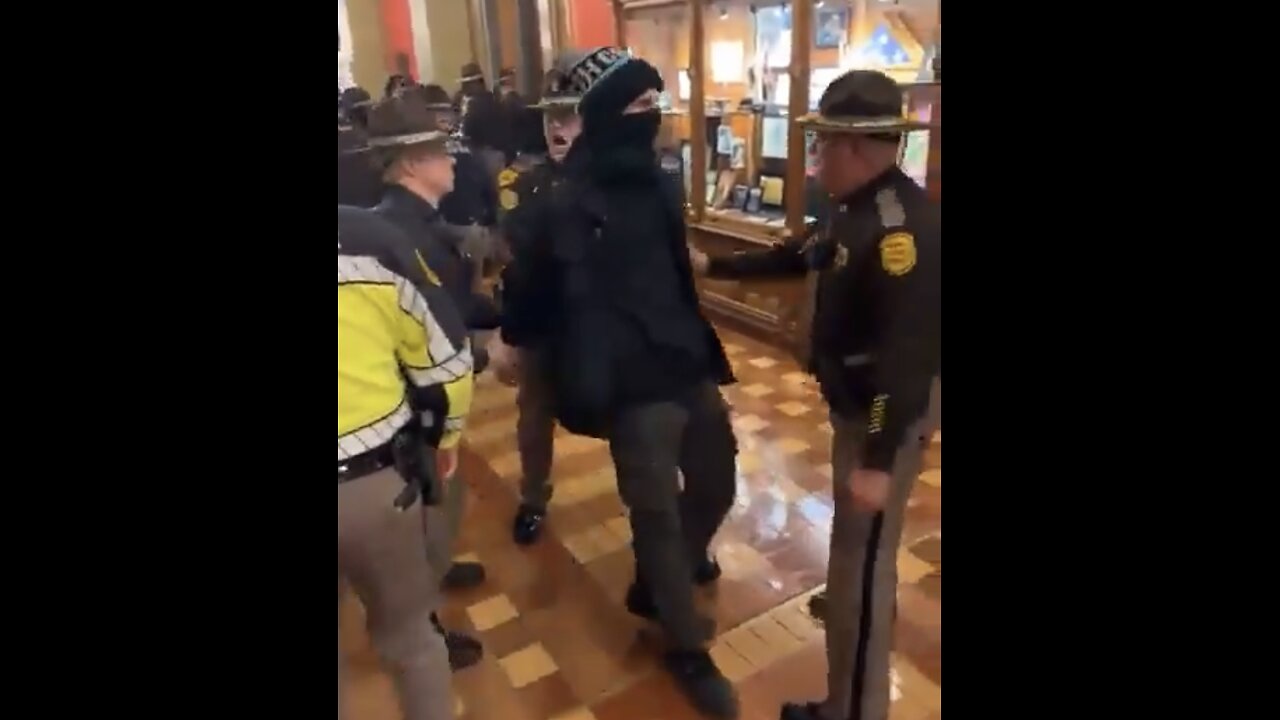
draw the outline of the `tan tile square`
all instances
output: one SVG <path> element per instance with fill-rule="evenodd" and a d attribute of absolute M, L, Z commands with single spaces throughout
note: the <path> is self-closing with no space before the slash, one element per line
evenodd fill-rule
<path fill-rule="evenodd" d="M 787 504 L 791 504 L 799 501 L 807 495 L 807 491 L 802 488 L 789 478 L 785 477 L 781 477 L 776 480 L 771 488 L 767 491 L 775 497 Z"/>
<path fill-rule="evenodd" d="M 834 435 L 834 430 L 830 422 L 824 422 L 819 426 L 819 430 L 828 435 Z"/>
<path fill-rule="evenodd" d="M 935 684 L 915 667 L 906 657 L 895 655 L 895 660 L 892 664 L 899 674 L 904 701 L 909 701 L 921 707 L 926 713 L 941 710 L 941 688 Z"/>
<path fill-rule="evenodd" d="M 798 417 L 807 414 L 811 409 L 809 405 L 798 401 L 788 401 L 777 406 L 777 410 L 791 417 Z"/>
<path fill-rule="evenodd" d="M 541 643 L 536 643 L 499 660 L 499 664 L 507 676 L 513 688 L 518 689 L 529 685 L 558 671 L 558 667 Z"/>
<path fill-rule="evenodd" d="M 771 613 L 749 624 L 749 628 L 757 635 L 776 653 L 779 658 L 784 657 L 799 649 L 803 645 L 803 641 L 796 637 L 779 623 Z"/>
<path fill-rule="evenodd" d="M 466 707 L 461 697 L 455 694 L 454 713 L 455 718 L 460 718 L 466 714 Z"/>
<path fill-rule="evenodd" d="M 749 361 L 749 364 L 759 369 L 768 369 L 773 367 L 778 364 L 775 359 L 767 357 L 758 357 Z"/>
<path fill-rule="evenodd" d="M 739 472 L 744 473 L 752 473 L 758 470 L 761 466 L 761 461 L 759 456 L 753 452 L 748 451 L 744 452 L 740 452 L 737 458 L 737 467 Z"/>
<path fill-rule="evenodd" d="M 579 564 L 585 565 L 608 553 L 596 543 L 592 528 L 565 537 L 563 543 L 565 547 Z"/>
<path fill-rule="evenodd" d="M 749 676 L 754 670 L 753 666 L 735 650 L 722 641 L 711 647 L 710 653 L 717 666 L 729 681 L 735 683 Z"/>
<path fill-rule="evenodd" d="M 797 385 L 805 383 L 809 378 L 808 373 L 798 372 L 790 372 L 782 376 L 782 379 L 789 384 Z"/>
<path fill-rule="evenodd" d="M 724 343 L 723 346 L 726 355 L 731 356 L 736 355 L 744 351 L 744 347 L 730 343 Z"/>
<path fill-rule="evenodd" d="M 477 553 L 473 552 L 470 552 L 453 557 L 453 563 L 481 563 L 480 559 Z"/>
<path fill-rule="evenodd" d="M 922 482 L 933 487 L 940 488 L 941 486 L 941 468 L 924 471 L 920 474 L 919 479 Z"/>
<path fill-rule="evenodd" d="M 789 438 L 783 438 L 776 442 L 775 446 L 778 450 L 787 455 L 794 455 L 805 451 L 809 449 L 810 445 L 806 442 L 797 438 Z"/>
<path fill-rule="evenodd" d="M 629 539 L 613 533 L 605 524 L 601 524 L 588 530 L 592 542 L 598 550 L 600 556 L 607 555 L 617 551 L 627 545 Z"/>
<path fill-rule="evenodd" d="M 932 442 L 939 444 L 941 443 L 941 431 L 939 430 L 934 433 L 932 438 Z"/>
<path fill-rule="evenodd" d="M 623 515 L 611 519 L 606 522 L 605 526 L 611 534 L 621 539 L 623 543 L 630 543 L 632 539 L 632 535 L 629 517 Z"/>
<path fill-rule="evenodd" d="M 490 444 L 507 437 L 515 438 L 515 426 L 513 420 L 509 417 L 498 415 L 478 423 L 468 423 L 464 431 L 463 442 L 472 447 Z"/>
<path fill-rule="evenodd" d="M 799 640 L 806 641 L 820 634 L 820 629 L 804 608 L 804 606 L 797 606 L 787 605 L 777 611 L 774 616 L 778 623 Z"/>
<path fill-rule="evenodd" d="M 519 613 L 509 598 L 503 593 L 470 606 L 466 612 L 476 630 L 482 632 L 490 630 L 517 618 Z"/>
<path fill-rule="evenodd" d="M 733 424 L 740 430 L 750 433 L 755 433 L 769 426 L 769 422 L 752 413 L 747 415 L 739 416 L 733 420 Z"/>
<path fill-rule="evenodd" d="M 897 560 L 899 580 L 900 584 L 913 584 L 935 570 L 931 565 L 905 550 L 899 550 Z"/>
<path fill-rule="evenodd" d="M 773 393 L 773 388 L 767 385 L 760 383 L 756 383 L 740 389 L 741 392 L 755 398 L 760 398 Z"/>
<path fill-rule="evenodd" d="M 816 471 L 821 475 L 825 477 L 829 480 L 833 478 L 833 466 L 829 463 L 816 467 Z"/>
<path fill-rule="evenodd" d="M 769 646 L 761 637 L 750 630 L 748 626 L 742 626 L 723 635 L 723 641 L 749 662 L 755 669 L 762 669 L 768 667 L 780 656 L 776 649 Z"/>

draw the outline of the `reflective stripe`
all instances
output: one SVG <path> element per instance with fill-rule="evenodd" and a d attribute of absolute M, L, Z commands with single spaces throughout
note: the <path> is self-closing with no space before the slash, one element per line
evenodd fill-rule
<path fill-rule="evenodd" d="M 338 462 L 380 447 L 390 442 L 395 433 L 410 421 L 411 415 L 407 402 L 403 400 L 392 413 L 373 423 L 338 437 Z"/>
<path fill-rule="evenodd" d="M 428 359 L 434 364 L 428 368 L 405 367 L 406 373 L 414 384 L 423 387 L 447 383 L 462 377 L 471 370 L 473 361 L 468 341 L 464 340 L 461 348 L 455 348 L 431 312 L 427 302 L 417 287 L 404 278 L 390 271 L 373 257 L 344 255 L 337 258 L 338 274 L 338 284 L 362 282 L 395 285 L 397 292 L 398 303 L 401 309 L 415 319 L 426 330 Z"/>
<path fill-rule="evenodd" d="M 443 428 L 445 432 L 460 432 L 463 430 L 465 422 L 465 418 L 458 417 L 456 418 L 446 418 Z"/>

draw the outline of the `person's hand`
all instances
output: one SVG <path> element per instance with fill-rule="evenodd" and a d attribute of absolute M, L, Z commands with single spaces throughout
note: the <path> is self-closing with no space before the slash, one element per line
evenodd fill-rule
<path fill-rule="evenodd" d="M 877 512 L 884 509 L 888 500 L 891 484 L 891 479 L 889 474 L 883 471 L 864 468 L 856 468 L 850 474 L 847 480 L 848 488 L 856 509 L 868 512 Z"/>
<path fill-rule="evenodd" d="M 458 449 L 456 446 L 451 448 L 439 448 L 436 452 L 436 462 L 438 475 L 443 481 L 448 482 L 452 480 L 458 469 Z"/>
<path fill-rule="evenodd" d="M 707 254 L 697 249 L 691 243 L 688 246 L 689 257 L 693 270 L 695 274 L 704 276 L 708 273 L 710 260 Z"/>
<path fill-rule="evenodd" d="M 520 370 L 520 351 L 502 341 L 500 334 L 495 333 L 486 346 L 489 356 L 490 366 L 498 380 L 504 384 L 510 386 L 518 383 Z"/>

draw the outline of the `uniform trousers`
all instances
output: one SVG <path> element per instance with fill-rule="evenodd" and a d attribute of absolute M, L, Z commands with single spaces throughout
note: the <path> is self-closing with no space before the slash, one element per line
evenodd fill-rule
<path fill-rule="evenodd" d="M 435 506 L 422 506 L 420 530 L 426 537 L 425 551 L 428 564 L 435 575 L 437 588 L 443 580 L 445 574 L 451 568 L 462 521 L 466 513 L 467 484 L 457 473 L 455 476 L 445 482 L 443 502 Z"/>
<path fill-rule="evenodd" d="M 517 397 L 518 416 L 517 425 L 517 438 L 522 470 L 521 498 L 523 505 L 544 512 L 554 490 L 549 481 L 553 460 L 555 424 L 551 386 L 545 373 L 545 364 L 541 353 L 535 350 L 523 352 L 521 376 Z"/>
<path fill-rule="evenodd" d="M 830 720 L 887 720 L 890 701 L 890 657 L 897 584 L 897 553 L 900 545 L 907 502 L 921 467 L 921 452 L 918 438 L 929 420 L 924 416 L 910 427 L 894 457 L 889 498 L 882 512 L 870 513 L 855 509 L 846 483 L 850 472 L 863 462 L 868 421 L 867 415 L 845 417 L 833 413 L 830 420 L 834 430 L 833 445 L 834 510 L 829 561 L 825 625 L 829 674 L 824 716 Z"/>
<path fill-rule="evenodd" d="M 693 567 L 706 558 L 709 544 L 733 504 L 736 484 L 736 443 L 724 400 L 715 384 L 707 382 L 693 387 L 681 401 L 650 403 L 628 407 L 617 416 L 609 441 L 621 498 L 629 511 L 638 579 L 649 590 L 673 650 L 688 651 L 703 649 L 705 635 L 693 601 Z"/>
<path fill-rule="evenodd" d="M 344 579 L 353 588 L 365 608 L 369 634 L 375 648 L 396 686 L 405 720 L 450 720 L 453 716 L 451 674 L 445 642 L 430 620 L 439 600 L 438 578 L 423 559 L 425 552 L 420 513 L 416 506 L 402 511 L 393 504 L 406 485 L 391 468 L 338 485 L 338 557 L 339 599 Z M 339 646 L 339 718 L 343 717 L 342 678 L 342 650 Z"/>

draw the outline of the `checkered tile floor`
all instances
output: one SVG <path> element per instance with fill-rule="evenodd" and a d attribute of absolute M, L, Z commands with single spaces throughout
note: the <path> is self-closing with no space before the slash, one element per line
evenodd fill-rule
<path fill-rule="evenodd" d="M 469 426 L 462 466 L 473 487 L 460 555 L 485 563 L 490 577 L 483 587 L 451 597 L 443 615 L 446 626 L 476 634 L 486 646 L 482 663 L 454 676 L 457 716 L 466 720 L 679 720 L 697 718 L 656 665 L 660 639 L 623 609 L 622 599 L 633 572 L 629 528 L 616 492 L 607 448 L 601 441 L 564 435 L 557 437 L 554 494 L 547 534 L 535 548 L 519 549 L 509 538 L 520 468 L 514 435 L 514 391 L 483 378 Z M 740 383 L 726 390 L 740 444 L 738 500 L 714 548 L 725 576 L 699 599 L 719 627 L 712 651 L 721 669 L 740 687 L 744 720 L 774 720 L 782 701 L 821 697 L 826 690 L 822 630 L 804 612 L 806 600 L 824 584 L 831 516 L 830 426 L 816 387 L 788 356 L 732 332 L 721 332 Z M 935 436 L 910 504 L 899 565 L 900 580 L 892 720 L 941 720 L 941 433 Z M 340 629 L 348 655 L 352 717 L 362 720 L 393 720 L 400 717 L 389 681 L 381 674 L 363 631 L 358 603 L 350 598 L 340 610 Z"/>

